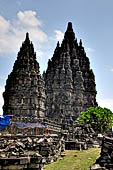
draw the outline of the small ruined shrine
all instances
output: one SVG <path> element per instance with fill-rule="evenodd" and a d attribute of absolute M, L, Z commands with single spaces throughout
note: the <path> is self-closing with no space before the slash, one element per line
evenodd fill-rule
<path fill-rule="evenodd" d="M 32 119 L 43 118 L 45 115 L 45 92 L 44 81 L 41 76 L 40 73 L 39 69 L 39 65 L 36 59 L 36 53 L 34 52 L 34 48 L 32 43 L 29 39 L 29 35 L 27 32 L 25 41 L 23 42 L 19 52 L 18 53 L 17 59 L 14 64 L 13 69 L 8 78 L 6 82 L 5 91 L 3 94 L 4 102 L 3 110 L 3 114 L 8 114 L 13 115 L 16 117 L 23 116 L 21 117 L 34 118 Z"/>
<path fill-rule="evenodd" d="M 90 67 L 90 63 L 88 57 L 87 57 L 83 46 L 82 45 L 82 41 L 81 39 L 79 45 L 73 31 L 72 24 L 73 23 L 69 22 L 68 25 L 67 29 L 65 33 L 64 38 L 61 45 L 58 42 L 52 58 L 48 62 L 48 67 L 46 71 L 43 75 L 44 75 L 45 84 L 46 90 L 46 115 L 50 118 L 54 120 L 61 121 L 66 119 L 71 120 L 75 120 L 79 115 L 81 111 L 85 111 L 88 108 L 97 106 L 96 97 L 96 90 L 95 77 L 91 68 Z"/>

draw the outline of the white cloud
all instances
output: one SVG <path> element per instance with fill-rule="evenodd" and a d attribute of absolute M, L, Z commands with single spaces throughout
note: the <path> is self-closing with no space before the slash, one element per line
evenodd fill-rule
<path fill-rule="evenodd" d="M 4 87 L 0 86 L 0 115 L 4 113 L 3 112 L 2 107 L 4 103 L 3 99 L 2 94 L 4 91 Z"/>
<path fill-rule="evenodd" d="M 31 10 L 27 10 L 29 11 L 19 11 L 17 15 L 17 19 L 12 21 L 10 21 L 1 16 L 0 17 L 0 53 L 10 53 L 15 52 L 17 53 L 21 44 L 24 39 L 26 32 L 29 32 L 30 36 L 30 39 L 37 44 L 39 44 L 36 46 L 40 46 L 41 44 L 42 43 L 47 42 L 48 38 L 48 37 L 44 31 L 43 32 L 41 28 L 42 24 L 42 21 L 38 19 L 36 12 Z"/>
<path fill-rule="evenodd" d="M 98 105 L 102 107 L 105 107 L 109 109 L 113 112 L 113 98 L 109 98 L 111 99 L 98 99 Z"/>
<path fill-rule="evenodd" d="M 64 36 L 64 33 L 57 29 L 54 31 L 54 35 L 49 37 L 47 35 L 42 29 L 43 22 L 41 21 L 37 15 L 36 11 L 29 10 L 27 11 L 19 11 L 15 20 L 8 20 L 2 16 L 0 16 L 0 51 L 1 55 L 3 53 L 7 55 L 8 54 L 9 56 L 9 53 L 17 53 L 18 52 L 21 45 L 25 38 L 26 32 L 29 32 L 30 40 L 33 41 L 34 47 L 35 47 L 35 51 L 40 51 L 40 52 L 42 56 L 42 52 L 44 57 L 45 57 L 45 55 L 42 51 L 44 47 L 48 50 L 52 49 L 53 45 L 55 45 L 57 40 L 61 42 Z M 20 2 L 19 0 L 16 2 Z M 47 57 L 48 59 L 48 56 Z"/>
<path fill-rule="evenodd" d="M 41 26 L 42 24 L 42 23 L 36 16 L 36 12 L 31 10 L 27 11 L 23 11 L 25 12 L 19 11 L 17 15 L 19 20 L 20 24 L 24 24 L 22 25 L 26 26 L 24 25 L 29 26 L 33 26 L 31 27 L 37 26 Z"/>
<path fill-rule="evenodd" d="M 94 52 L 95 50 L 91 48 L 87 48 L 87 51 L 90 52 Z"/>
<path fill-rule="evenodd" d="M 111 67 L 110 72 L 113 72 L 113 68 L 112 69 Z"/>
<path fill-rule="evenodd" d="M 63 40 L 64 34 L 64 33 L 59 30 L 56 30 L 54 31 L 56 35 L 55 34 L 55 38 L 56 40 L 61 42 Z"/>
<path fill-rule="evenodd" d="M 10 22 L 4 18 L 5 17 L 0 16 L 0 34 L 3 34 L 8 32 L 10 26 Z"/>

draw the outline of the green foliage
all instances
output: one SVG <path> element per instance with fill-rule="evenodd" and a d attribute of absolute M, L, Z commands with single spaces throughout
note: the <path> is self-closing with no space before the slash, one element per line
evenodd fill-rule
<path fill-rule="evenodd" d="M 91 125 L 94 130 L 97 131 L 101 132 L 102 133 L 111 128 L 113 124 L 113 114 L 109 109 L 100 107 L 93 107 L 89 108 L 86 112 L 81 112 L 81 113 L 77 120 L 76 121 L 77 123 L 84 124 L 84 123 L 87 124 Z"/>

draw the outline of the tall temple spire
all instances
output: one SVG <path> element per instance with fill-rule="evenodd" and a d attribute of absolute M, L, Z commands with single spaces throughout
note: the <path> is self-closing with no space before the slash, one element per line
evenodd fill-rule
<path fill-rule="evenodd" d="M 30 119 L 32 120 L 44 117 L 45 111 L 45 91 L 44 82 L 40 74 L 39 68 L 39 64 L 36 59 L 36 53 L 34 52 L 34 48 L 32 42 L 30 42 L 29 35 L 30 34 L 26 33 L 26 37 L 24 42 L 23 42 L 17 57 L 17 59 L 14 64 L 13 69 L 13 70 L 8 77 L 5 88 L 5 92 L 3 94 L 4 100 L 3 113 L 6 114 L 14 115 L 16 117 L 28 117 L 27 122 L 29 118 Z"/>
<path fill-rule="evenodd" d="M 45 73 L 45 81 L 47 100 L 46 98 L 47 113 L 48 117 L 61 121 L 62 118 L 65 119 L 67 114 L 68 116 L 67 120 L 69 117 L 74 119 L 79 115 L 81 111 L 85 111 L 88 107 L 96 106 L 97 105 L 96 100 L 96 93 L 95 82 L 93 74 L 90 68 L 90 63 L 88 57 L 86 57 L 85 53 L 84 48 L 82 45 L 82 40 L 80 40 L 79 46 L 75 37 L 75 34 L 73 30 L 72 24 L 73 23 L 69 22 L 67 28 L 66 32 L 65 32 L 63 41 L 60 48 L 58 43 L 57 46 L 55 50 L 55 52 L 51 60 L 51 64 L 49 61 L 48 63 L 48 67 L 46 72 Z"/>
<path fill-rule="evenodd" d="M 26 33 L 26 37 L 18 54 L 17 59 L 14 64 L 13 70 L 8 77 L 6 82 L 5 91 L 3 94 L 4 99 L 3 114 L 11 114 L 17 117 L 21 116 L 30 118 L 34 120 L 33 118 L 43 118 L 45 114 L 45 105 L 46 107 L 46 115 L 54 120 L 58 120 L 60 123 L 65 120 L 67 122 L 73 119 L 74 120 L 78 117 L 81 112 L 87 110 L 87 108 L 97 106 L 96 97 L 96 90 L 95 77 L 93 72 L 90 67 L 89 59 L 86 55 L 81 39 L 78 46 L 77 40 L 74 33 L 71 22 L 69 22 L 61 46 L 58 42 L 52 58 L 48 62 L 48 67 L 45 73 L 44 72 L 44 76 L 45 84 L 40 74 L 39 68 L 39 64 L 36 59 L 36 53 L 34 52 L 34 48 L 32 43 L 29 38 L 29 33 Z M 46 89 L 46 95 L 44 94 Z"/>

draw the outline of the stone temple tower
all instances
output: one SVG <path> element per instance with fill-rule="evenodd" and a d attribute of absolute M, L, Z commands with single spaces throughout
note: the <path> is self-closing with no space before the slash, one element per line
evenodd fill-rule
<path fill-rule="evenodd" d="M 18 53 L 17 59 L 14 64 L 13 69 L 13 70 L 8 77 L 7 81 L 6 82 L 5 91 L 3 94 L 4 101 L 3 112 L 4 114 L 8 114 L 13 115 L 17 117 L 21 116 L 36 118 L 43 118 L 45 113 L 45 92 L 44 81 L 40 74 L 38 61 L 37 63 L 36 58 L 36 53 L 34 52 L 34 48 L 32 43 L 29 39 L 29 35 L 27 32 L 25 41 L 23 42 L 19 52 Z"/>
<path fill-rule="evenodd" d="M 46 90 L 47 99 L 46 100 L 46 112 L 47 116 L 53 119 L 60 121 L 66 119 L 76 119 L 80 113 L 81 111 L 85 111 L 86 109 L 90 107 L 97 106 L 96 97 L 96 93 L 95 77 L 93 73 L 92 69 L 90 69 L 90 63 L 88 57 L 87 58 L 81 39 L 79 44 L 78 45 L 77 40 L 73 31 L 72 24 L 73 23 L 69 22 L 61 46 L 60 46 L 59 42 L 58 42 L 52 58 L 48 62 L 48 67 L 46 71 L 43 75 L 44 75 Z"/>

